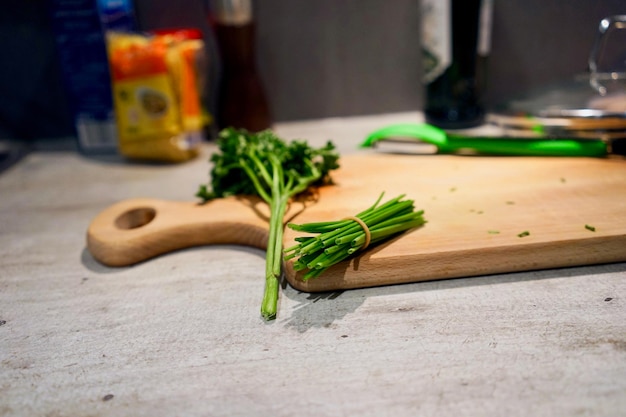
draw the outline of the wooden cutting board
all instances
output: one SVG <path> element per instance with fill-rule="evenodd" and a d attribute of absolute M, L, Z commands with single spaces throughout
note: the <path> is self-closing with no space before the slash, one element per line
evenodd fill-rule
<path fill-rule="evenodd" d="M 425 210 L 426 225 L 403 234 L 329 270 L 319 278 L 304 282 L 288 262 L 285 267 L 286 278 L 293 287 L 303 291 L 314 292 L 509 272 L 626 261 L 626 160 L 622 158 L 595 159 L 591 158 L 421 156 L 364 153 L 341 157 L 341 168 L 334 173 L 335 185 L 321 188 L 313 200 L 291 204 L 285 220 L 300 223 L 339 219 L 355 214 L 372 205 L 382 191 L 386 192 L 384 200 L 403 194 L 415 201 L 416 208 Z M 203 204 L 146 199 L 126 200 L 106 209 L 93 220 L 87 232 L 87 247 L 97 260 L 109 266 L 126 266 L 185 247 L 213 244 L 240 244 L 266 248 L 268 207 L 257 199 L 227 198 Z M 298 233 L 286 229 L 284 247 L 292 245 Z"/>

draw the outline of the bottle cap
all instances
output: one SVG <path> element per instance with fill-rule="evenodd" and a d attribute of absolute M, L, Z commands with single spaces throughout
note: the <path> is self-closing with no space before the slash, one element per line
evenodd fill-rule
<path fill-rule="evenodd" d="M 216 22 L 227 25 L 240 26 L 250 23 L 252 20 L 252 4 L 251 0 L 212 0 L 212 8 Z"/>

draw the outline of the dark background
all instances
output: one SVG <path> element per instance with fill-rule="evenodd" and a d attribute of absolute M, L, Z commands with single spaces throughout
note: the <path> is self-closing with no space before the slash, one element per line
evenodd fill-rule
<path fill-rule="evenodd" d="M 261 75 L 267 90 L 275 121 L 420 110 L 422 103 L 420 84 L 419 0 L 261 0 L 254 3 L 257 28 L 257 56 Z M 589 53 L 600 20 L 609 15 L 626 13 L 626 0 L 495 0 L 491 55 L 489 61 L 488 104 L 497 103 L 531 88 L 567 78 L 586 70 Z M 0 136 L 25 139 L 62 137 L 74 134 L 62 84 L 45 0 L 23 0 L 4 4 L 0 20 L 0 37 L 2 56 L 0 68 Z M 137 19 L 142 30 L 169 27 L 192 26 L 202 29 L 211 45 L 211 34 L 206 17 L 206 6 L 204 0 L 135 0 Z"/>

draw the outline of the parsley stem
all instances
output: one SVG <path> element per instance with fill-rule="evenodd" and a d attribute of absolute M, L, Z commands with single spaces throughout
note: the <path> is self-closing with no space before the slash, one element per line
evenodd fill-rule
<path fill-rule="evenodd" d="M 257 133 L 253 133 L 240 129 L 228 128 L 221 131 L 217 142 L 219 150 L 210 156 L 212 164 L 210 185 L 201 185 L 196 195 L 205 201 L 217 198 L 238 195 L 257 195 L 269 205 L 270 213 L 265 272 L 265 287 L 260 315 L 268 321 L 276 317 L 279 287 L 282 270 L 283 256 L 282 243 L 284 231 L 284 217 L 289 200 L 311 186 L 330 183 L 329 171 L 338 168 L 339 155 L 331 141 L 321 148 L 313 148 L 304 141 L 294 141 L 288 144 L 269 130 Z"/>
<path fill-rule="evenodd" d="M 271 320 L 276 318 L 277 310 L 280 278 L 281 276 L 282 260 L 281 256 L 283 235 L 283 218 L 286 210 L 287 200 L 283 198 L 273 202 L 270 204 L 271 212 L 269 227 L 268 245 L 266 255 L 265 288 L 261 308 L 261 314 L 265 320 Z"/>

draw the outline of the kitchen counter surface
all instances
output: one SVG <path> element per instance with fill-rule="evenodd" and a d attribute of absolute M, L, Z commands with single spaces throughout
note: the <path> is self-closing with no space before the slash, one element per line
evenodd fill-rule
<path fill-rule="evenodd" d="M 71 151 L 33 152 L 0 176 L 0 416 L 503 416 L 618 416 L 626 412 L 626 263 L 496 275 L 317 294 L 301 293 L 288 286 L 281 290 L 278 319 L 265 324 L 258 314 L 263 288 L 264 253 L 257 249 L 224 245 L 181 250 L 131 267 L 108 268 L 95 261 L 85 248 L 86 227 L 101 210 L 120 200 L 138 196 L 191 201 L 198 185 L 208 179 L 210 143 L 201 157 L 181 165 L 130 164 L 110 158 L 88 158 Z M 418 120 L 420 114 L 398 114 L 277 124 L 276 131 L 286 139 L 305 138 L 318 145 L 331 138 L 343 153 L 358 152 L 357 145 L 367 133 L 388 123 Z"/>

